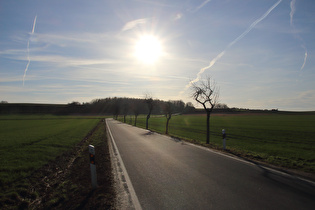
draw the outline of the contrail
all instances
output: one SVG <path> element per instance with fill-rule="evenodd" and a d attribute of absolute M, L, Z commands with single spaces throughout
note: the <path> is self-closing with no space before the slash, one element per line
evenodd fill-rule
<path fill-rule="evenodd" d="M 290 25 L 293 26 L 293 18 L 295 11 L 295 4 L 296 0 L 292 0 L 290 3 L 291 12 L 290 13 Z"/>
<path fill-rule="evenodd" d="M 281 2 L 283 0 L 279 0 L 278 2 L 274 4 L 271 8 L 268 9 L 266 13 L 265 13 L 259 18 L 250 25 L 242 34 L 229 44 L 227 48 L 231 47 L 233 45 L 249 33 L 257 24 L 263 20 L 270 14 L 272 10 L 276 8 Z"/>
<path fill-rule="evenodd" d="M 191 12 L 193 12 L 193 13 L 197 11 L 203 7 L 212 0 L 205 0 L 204 2 Z"/>
<path fill-rule="evenodd" d="M 27 43 L 27 54 L 28 62 L 24 71 L 23 82 L 23 87 L 24 85 L 26 74 L 27 71 L 31 61 L 30 58 L 30 49 L 29 51 L 30 40 L 32 36 L 34 33 L 37 19 L 37 15 L 36 15 L 33 22 L 32 32 L 31 33 Z"/>
<path fill-rule="evenodd" d="M 225 54 L 225 50 L 223 51 L 219 54 L 211 61 L 209 65 L 201 69 L 198 73 L 196 78 L 189 83 L 186 87 L 186 89 L 190 87 L 192 83 L 199 81 L 201 77 L 201 74 L 207 69 L 211 68 L 217 61 L 218 60 Z"/>
<path fill-rule="evenodd" d="M 234 40 L 220 53 L 213 59 L 210 61 L 209 65 L 201 69 L 200 70 L 196 78 L 188 83 L 183 91 L 180 92 L 180 95 L 181 94 L 190 87 L 192 83 L 199 81 L 201 77 L 201 75 L 205 70 L 209 69 L 225 54 L 226 50 L 227 50 L 236 43 L 248 34 L 256 25 L 267 17 L 282 1 L 283 0 L 280 0 L 277 2 L 264 13 L 261 17 L 256 20 L 240 35 Z"/>
<path fill-rule="evenodd" d="M 32 34 L 34 34 L 36 22 L 37 18 L 37 14 L 34 19 L 32 31 L 31 35 Z"/>
<path fill-rule="evenodd" d="M 307 48 L 305 47 L 305 43 L 304 41 L 299 35 L 296 31 L 293 21 L 293 19 L 296 9 L 295 4 L 296 0 L 292 0 L 290 3 L 290 9 L 291 7 L 290 16 L 290 24 L 294 31 L 295 37 L 297 39 L 302 43 L 301 46 L 304 50 L 305 51 L 304 56 L 304 60 L 302 65 L 300 69 L 300 71 L 303 70 L 304 67 L 306 63 L 308 54 Z"/>
<path fill-rule="evenodd" d="M 300 69 L 300 70 L 304 70 L 303 69 L 306 63 L 308 54 L 307 49 L 304 45 L 301 45 L 304 50 L 305 50 L 304 57 L 304 61 Z"/>

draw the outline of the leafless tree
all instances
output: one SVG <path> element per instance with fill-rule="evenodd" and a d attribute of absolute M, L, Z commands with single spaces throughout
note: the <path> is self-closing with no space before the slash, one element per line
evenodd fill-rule
<path fill-rule="evenodd" d="M 154 107 L 154 102 L 153 98 L 151 94 L 146 93 L 145 96 L 145 102 L 147 105 L 148 109 L 148 113 L 146 119 L 146 129 L 148 129 L 148 124 L 149 126 L 148 122 L 150 118 L 152 111 Z"/>
<path fill-rule="evenodd" d="M 213 109 L 218 102 L 219 95 L 219 91 L 217 86 L 214 80 L 209 76 L 206 79 L 197 81 L 198 82 L 191 82 L 192 97 L 199 103 L 202 105 L 207 114 L 207 134 L 206 143 L 209 144 L 210 140 L 210 115 Z"/>
<path fill-rule="evenodd" d="M 122 111 L 124 122 L 125 124 L 126 122 L 126 116 L 128 115 L 129 109 L 129 105 L 127 100 L 125 100 L 122 105 Z"/>
<path fill-rule="evenodd" d="M 114 119 L 118 120 L 116 119 L 118 119 L 118 115 L 119 115 L 121 111 L 120 102 L 119 104 L 119 99 L 115 97 L 115 98 L 112 99 L 112 108 Z"/>
<path fill-rule="evenodd" d="M 166 123 L 166 128 L 165 133 L 168 134 L 168 132 L 169 122 L 172 116 L 173 110 L 173 103 L 170 101 L 166 102 L 165 103 L 163 106 L 162 110 L 167 120 Z"/>
<path fill-rule="evenodd" d="M 136 126 L 137 122 L 138 115 L 141 113 L 142 106 L 141 105 L 141 100 L 137 99 L 135 99 L 131 105 L 133 113 L 134 113 L 135 118 L 134 122 L 134 126 Z"/>

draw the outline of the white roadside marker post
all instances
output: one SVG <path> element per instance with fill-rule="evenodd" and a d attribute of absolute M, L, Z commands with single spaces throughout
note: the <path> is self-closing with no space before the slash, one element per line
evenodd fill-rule
<path fill-rule="evenodd" d="M 227 149 L 226 148 L 226 136 L 225 129 L 222 129 L 223 145 L 223 150 Z"/>
<path fill-rule="evenodd" d="M 89 145 L 89 149 L 90 163 L 91 176 L 92 184 L 92 188 L 95 189 L 96 189 L 97 185 L 96 167 L 95 164 L 95 149 L 93 145 Z"/>

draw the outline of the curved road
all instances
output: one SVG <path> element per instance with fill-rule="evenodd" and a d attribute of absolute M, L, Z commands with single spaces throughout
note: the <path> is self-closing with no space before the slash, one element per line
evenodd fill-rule
<path fill-rule="evenodd" d="M 107 120 L 107 125 L 121 156 L 123 163 L 128 174 L 136 195 L 140 204 L 143 209 L 315 209 L 315 186 L 313 182 L 302 180 L 292 176 L 245 161 L 217 153 L 211 150 L 192 145 L 181 141 L 177 141 L 169 137 L 150 132 L 146 130 L 130 126 L 114 120 Z"/>

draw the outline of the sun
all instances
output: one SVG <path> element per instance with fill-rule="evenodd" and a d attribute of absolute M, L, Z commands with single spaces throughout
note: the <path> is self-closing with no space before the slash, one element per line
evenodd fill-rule
<path fill-rule="evenodd" d="M 135 51 L 134 53 L 137 59 L 143 63 L 148 64 L 154 64 L 158 60 L 162 53 L 162 48 L 161 43 L 157 37 L 150 35 L 144 35 L 139 38 L 135 45 Z"/>

